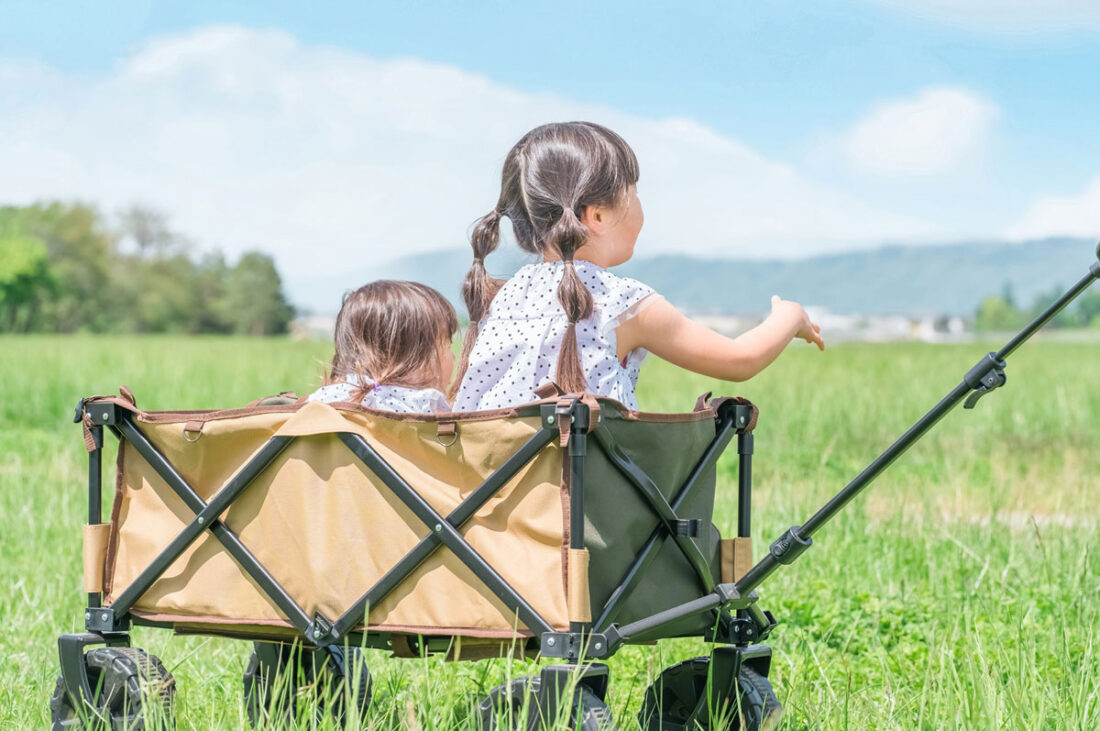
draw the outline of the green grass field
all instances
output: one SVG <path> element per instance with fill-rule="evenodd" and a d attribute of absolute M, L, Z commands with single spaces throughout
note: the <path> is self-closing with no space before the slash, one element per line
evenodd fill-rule
<path fill-rule="evenodd" d="M 1100 389 L 1100 344 L 1031 343 L 1009 360 L 1009 385 L 968 412 L 958 409 L 817 536 L 814 548 L 763 586 L 760 599 L 782 622 L 769 641 L 776 653 L 771 679 L 786 710 L 783 728 L 1005 728 L 1100 729 Z M 79 396 L 114 392 L 128 384 L 146 409 L 231 407 L 280 390 L 314 388 L 329 346 L 278 340 L 79 336 L 0 339 L 0 615 L 7 625 L 0 641 L 6 661 L 0 672 L 0 728 L 48 728 L 47 702 L 57 677 L 56 637 L 82 628 L 80 533 L 86 510 L 86 455 L 71 413 Z M 701 391 L 746 395 L 762 408 L 756 441 L 755 553 L 788 526 L 799 523 L 950 389 L 981 354 L 1000 343 L 967 346 L 841 345 L 822 354 L 797 346 L 750 384 L 721 384 L 652 361 L 644 370 L 638 396 L 645 410 L 688 411 Z M 475 699 L 507 674 L 525 673 L 522 664 L 392 660 L 371 652 L 376 697 L 368 719 L 373 728 L 461 729 Z M 230 640 L 174 637 L 164 630 L 136 629 L 133 643 L 161 657 L 178 680 L 178 726 L 182 729 L 238 728 L 247 725 L 239 696 L 248 645 Z M 660 668 L 705 651 L 702 642 L 676 641 L 623 650 L 612 661 L 611 706 L 622 729 L 635 728 L 641 693 Z M 735 533 L 735 457 L 720 462 L 716 523 L 725 535 Z"/>

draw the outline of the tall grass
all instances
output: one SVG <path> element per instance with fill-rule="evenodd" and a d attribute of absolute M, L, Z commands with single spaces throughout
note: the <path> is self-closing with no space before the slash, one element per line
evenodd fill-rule
<path fill-rule="evenodd" d="M 786 710 L 783 728 L 1100 728 L 1100 499 L 1100 346 L 1038 341 L 1010 359 L 1008 387 L 982 400 L 974 411 L 956 410 L 817 536 L 813 549 L 761 587 L 761 602 L 781 620 L 769 643 L 776 651 L 771 679 Z M 328 345 L 247 338 L 76 337 L 0 338 L 0 587 L 4 667 L 0 671 L 0 727 L 47 728 L 47 702 L 57 677 L 56 636 L 83 628 L 79 527 L 86 519 L 86 456 L 71 414 L 78 397 L 132 387 L 143 409 L 231 407 L 282 390 L 308 391 L 316 385 Z M 954 385 L 990 344 L 982 346 L 842 345 L 822 354 L 797 346 L 750 384 L 722 384 L 651 361 L 643 372 L 638 398 L 646 410 L 687 411 L 701 391 L 746 395 L 762 408 L 756 441 L 754 516 L 757 555 L 784 529 L 803 520 Z M 499 682 L 537 672 L 536 664 L 499 661 L 447 664 L 437 659 L 396 660 L 368 651 L 375 696 L 366 721 L 375 728 L 464 729 L 476 702 Z M 161 657 L 176 677 L 179 728 L 244 728 L 241 682 L 250 647 L 245 643 L 138 628 L 133 643 Z M 707 650 L 701 641 L 678 640 L 622 650 L 612 659 L 609 701 L 621 728 L 632 728 L 645 687 L 662 668 Z M 720 463 L 715 523 L 729 536 L 736 525 L 736 461 L 732 453 Z M 298 727 L 312 728 L 314 716 L 299 713 Z"/>

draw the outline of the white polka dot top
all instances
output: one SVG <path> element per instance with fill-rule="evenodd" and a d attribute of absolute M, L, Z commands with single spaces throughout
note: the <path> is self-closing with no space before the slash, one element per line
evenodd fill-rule
<path fill-rule="evenodd" d="M 556 294 L 563 275 L 564 264 L 560 261 L 532 264 L 524 267 L 499 290 L 479 328 L 478 336 L 469 358 L 469 365 L 455 400 L 454 411 L 475 411 L 510 407 L 536 400 L 535 389 L 555 379 L 559 352 L 569 322 Z M 594 298 L 593 315 L 576 323 L 578 347 L 589 393 L 618 400 L 630 409 L 637 409 L 635 386 L 646 351 L 635 348 L 621 364 L 616 357 L 616 328 L 653 301 L 654 290 L 632 279 L 619 277 L 591 262 L 576 260 L 575 265 L 578 275 Z"/>
<path fill-rule="evenodd" d="M 372 409 L 402 413 L 420 413 L 427 414 L 450 411 L 450 407 L 444 394 L 436 389 L 416 389 L 399 386 L 378 384 L 366 378 L 369 390 L 359 403 L 363 406 Z M 310 395 L 307 401 L 318 401 L 326 403 L 351 401 L 360 381 L 356 374 L 350 374 L 346 381 L 325 385 Z"/>

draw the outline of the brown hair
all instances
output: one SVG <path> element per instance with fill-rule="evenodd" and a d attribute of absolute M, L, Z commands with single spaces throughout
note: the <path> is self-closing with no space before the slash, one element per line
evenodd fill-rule
<path fill-rule="evenodd" d="M 572 257 L 588 238 L 588 230 L 579 220 L 586 206 L 618 206 L 629 186 L 638 182 L 639 168 L 635 154 L 618 134 L 602 126 L 587 122 L 550 123 L 531 130 L 509 151 L 503 166 L 500 198 L 492 211 L 477 221 L 471 236 L 474 260 L 461 289 L 470 317 L 455 384 L 457 388 L 468 367 L 468 359 L 478 332 L 478 325 L 503 282 L 488 277 L 483 261 L 498 245 L 501 218 L 509 218 L 519 246 L 527 252 L 561 257 L 565 271 L 557 295 L 568 319 L 557 366 L 557 384 L 568 393 L 586 390 L 587 386 L 577 346 L 575 323 L 592 315 L 593 298 L 576 273 Z"/>
<path fill-rule="evenodd" d="M 437 383 L 439 347 L 441 342 L 451 340 L 459 327 L 454 307 L 437 290 L 416 282 L 389 280 L 377 280 L 346 294 L 335 324 L 334 339 L 335 351 L 325 383 L 344 381 L 351 375 L 370 379 L 377 383 L 415 388 L 445 388 L 446 384 Z M 361 382 L 357 399 L 366 394 L 365 382 Z"/>

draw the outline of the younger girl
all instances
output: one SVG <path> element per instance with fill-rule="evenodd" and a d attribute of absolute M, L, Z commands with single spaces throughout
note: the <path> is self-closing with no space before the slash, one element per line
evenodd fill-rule
<path fill-rule="evenodd" d="M 346 295 L 335 325 L 335 352 L 325 385 L 309 397 L 310 401 L 335 402 L 355 402 L 372 409 L 412 413 L 449 412 L 450 407 L 443 392 L 450 382 L 454 361 L 451 343 L 458 326 L 454 308 L 438 291 L 416 282 L 380 280 L 368 284 Z"/>
<path fill-rule="evenodd" d="M 634 390 L 642 359 L 648 351 L 679 366 L 715 378 L 741 382 L 763 370 L 795 337 L 825 347 L 818 330 L 800 305 L 773 297 L 771 315 L 760 325 L 732 340 L 688 319 L 646 285 L 606 270 L 630 259 L 644 219 L 636 189 L 639 173 L 636 157 L 625 141 L 611 130 L 589 122 L 546 124 L 529 132 L 512 148 L 504 162 L 501 195 L 495 208 L 476 223 L 471 240 L 475 259 L 462 287 L 471 322 L 463 347 L 454 409 L 458 411 L 500 408 L 536 400 L 535 389 L 552 381 L 567 393 L 584 391 L 618 400 L 630 409 L 637 409 Z M 541 255 L 542 262 L 524 267 L 507 283 L 487 277 L 483 259 L 498 246 L 500 219 L 508 217 L 520 248 Z"/>

